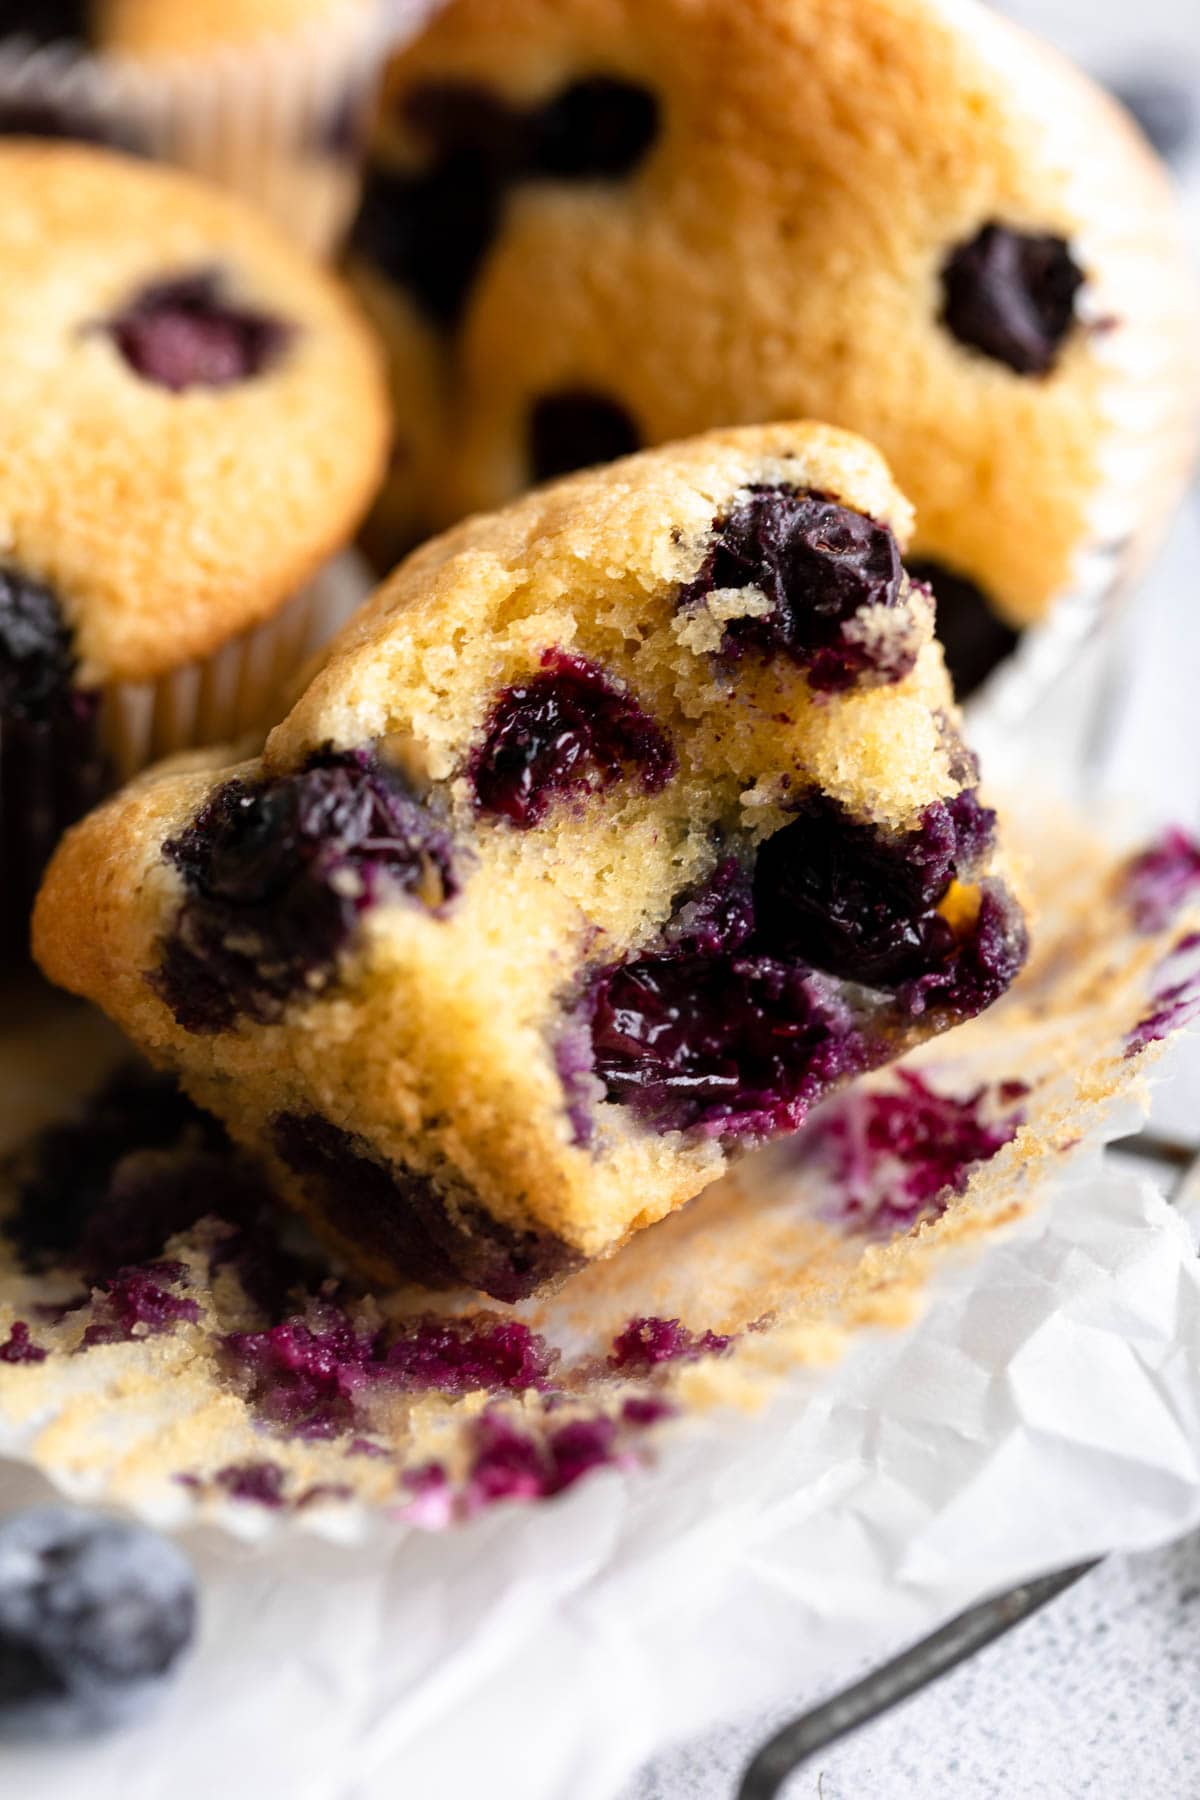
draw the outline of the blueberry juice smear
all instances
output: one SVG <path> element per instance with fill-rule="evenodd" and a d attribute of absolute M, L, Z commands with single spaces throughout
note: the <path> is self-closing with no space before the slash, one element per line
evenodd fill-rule
<path fill-rule="evenodd" d="M 684 897 L 658 942 L 643 953 L 594 973 L 580 1007 L 590 1033 L 594 1072 L 610 1101 L 630 1105 L 653 1129 L 700 1129 L 729 1140 L 753 1140 L 796 1127 L 829 1087 L 886 1059 L 899 1035 L 922 1013 L 958 1020 L 978 1012 L 1007 988 L 1023 963 L 1026 947 L 1023 920 L 1004 888 L 982 882 L 973 918 L 953 924 L 939 909 L 960 872 L 965 876 L 988 855 L 994 818 L 969 791 L 928 807 L 917 830 L 892 838 L 850 818 L 835 802 L 815 794 L 798 804 L 793 821 L 763 844 L 751 868 L 728 857 L 703 888 Z"/>
<path fill-rule="evenodd" d="M 628 773 L 637 777 L 646 792 L 658 792 L 675 772 L 675 760 L 668 738 L 630 695 L 618 688 L 604 672 L 584 658 L 552 650 L 543 655 L 541 673 L 501 693 L 486 724 L 483 743 L 470 769 L 479 812 L 505 818 L 522 831 L 540 824 L 556 797 L 606 788 Z"/>
<path fill-rule="evenodd" d="M 277 1018 L 290 998 L 326 985 L 363 912 L 385 898 L 407 898 L 436 912 L 457 892 L 449 835 L 432 811 L 414 796 L 400 775 L 366 752 L 319 752 L 298 772 L 250 782 L 235 779 L 218 790 L 189 827 L 163 849 L 184 882 L 184 897 L 152 983 L 185 1029 L 201 1033 L 227 1029 L 242 1015 L 261 1022 Z"/>
<path fill-rule="evenodd" d="M 806 670 L 811 688 L 838 691 L 869 675 L 888 683 L 902 679 L 915 664 L 916 651 L 907 634 L 868 634 L 857 629 L 868 610 L 900 608 L 904 589 L 899 547 L 890 528 L 821 494 L 782 486 L 755 486 L 734 509 L 714 523 L 714 541 L 699 575 L 680 592 L 679 606 L 686 610 L 699 606 L 715 591 L 755 589 L 771 604 L 766 614 L 731 619 L 725 630 L 721 651 L 732 659 L 752 650 L 769 657 L 781 653 Z"/>

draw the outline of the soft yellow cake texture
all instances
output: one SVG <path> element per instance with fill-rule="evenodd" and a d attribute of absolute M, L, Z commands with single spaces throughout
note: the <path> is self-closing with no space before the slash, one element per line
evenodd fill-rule
<path fill-rule="evenodd" d="M 859 431 L 880 446 L 917 510 L 916 554 L 974 582 L 1011 626 L 1037 621 L 1062 591 L 1134 569 L 1181 489 L 1192 449 L 1197 402 L 1197 307 L 1175 203 L 1159 163 L 1119 107 L 1054 53 L 972 0 L 457 0 L 393 58 L 379 102 L 363 213 L 350 248 L 353 274 L 389 339 L 403 430 L 379 525 L 393 540 L 504 500 L 541 476 L 717 426 L 809 416 Z M 1037 240 L 1059 239 L 1081 284 L 1041 366 L 1018 369 L 947 327 L 944 269 L 990 225 Z M 1063 275 L 1037 267 L 1028 293 L 1001 302 L 1023 339 L 1029 313 Z M 578 406 L 539 452 L 538 409 L 567 401 Z"/>
<path fill-rule="evenodd" d="M 201 758 L 155 770 L 69 834 L 38 900 L 35 951 L 51 979 L 92 999 L 268 1163 L 280 1186 L 338 1249 L 378 1279 L 464 1280 L 510 1300 L 692 1199 L 746 1147 L 796 1124 L 819 1094 L 990 1002 L 1021 965 L 1025 933 L 959 731 L 926 591 L 910 584 L 898 560 L 912 517 L 878 453 L 845 432 L 811 424 L 718 432 L 552 485 L 429 543 L 398 570 L 343 632 L 260 758 L 230 769 Z M 625 1019 L 631 967 L 671 991 L 641 1028 Z M 606 1005 L 643 1044 L 601 1046 Z M 503 783 L 529 775 L 523 815 Z M 753 925 L 735 931 L 728 907 L 753 909 Z M 654 1050 L 662 1025 L 689 1042 Z M 346 824 L 360 802 L 375 807 L 367 824 Z"/>

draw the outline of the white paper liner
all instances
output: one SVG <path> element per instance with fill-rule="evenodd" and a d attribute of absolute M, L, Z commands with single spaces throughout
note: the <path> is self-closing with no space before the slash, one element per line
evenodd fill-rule
<path fill-rule="evenodd" d="M 318 1437 L 271 1412 L 275 1389 L 255 1395 L 229 1363 L 224 1334 L 265 1325 L 227 1254 L 229 1230 L 201 1222 L 156 1249 L 175 1269 L 150 1274 L 188 1314 L 152 1336 L 106 1331 L 112 1316 L 102 1295 L 81 1304 L 79 1275 L 68 1267 L 35 1274 L 0 1245 L 0 1346 L 16 1320 L 32 1321 L 33 1341 L 50 1355 L 34 1365 L 0 1353 L 0 1453 L 29 1459 L 75 1495 L 121 1502 L 171 1526 L 206 1517 L 247 1536 L 285 1535 L 294 1524 L 355 1542 L 378 1531 L 468 1519 L 502 1494 L 558 1491 L 562 1431 L 607 1432 L 601 1458 L 623 1468 L 654 1453 L 665 1406 L 689 1419 L 724 1409 L 759 1408 L 813 1367 L 838 1356 L 866 1327 L 910 1324 L 940 1267 L 1097 1173 L 1097 1146 L 1135 1129 L 1155 1049 L 1200 1008 L 1197 917 L 1134 917 L 1125 872 L 1065 818 L 1055 816 L 1027 843 L 1040 926 L 1034 958 L 1009 1000 L 939 1043 L 821 1111 L 801 1138 L 742 1168 L 670 1220 L 637 1236 L 621 1253 L 504 1315 L 538 1333 L 561 1357 L 549 1382 L 446 1398 L 417 1385 L 352 1385 L 349 1404 Z M 58 1104 L 67 1105 L 74 1056 L 85 1055 L 89 1082 L 113 1037 L 78 1006 L 33 1010 L 20 1001 L 0 1039 L 26 1076 L 0 1121 L 5 1142 L 28 1127 L 30 1090 L 48 1100 L 28 1070 L 57 1071 Z M 476 1332 L 496 1324 L 498 1312 L 466 1294 L 437 1301 L 412 1291 L 360 1301 L 341 1293 L 356 1330 L 408 1335 L 431 1316 Z M 880 1095 L 909 1095 L 918 1070 L 922 1095 L 950 1096 L 948 1114 L 899 1113 L 916 1124 L 917 1161 L 884 1147 L 867 1155 Z M 660 1366 L 611 1362 L 631 1318 L 682 1319 L 696 1353 Z M 497 1490 L 488 1446 L 501 1431 L 538 1474 Z M 903 1186 L 938 1144 L 949 1145 L 949 1167 L 925 1190 Z M 242 1476 L 267 1469 L 279 1507 L 253 1504 Z M 203 1191 L 219 1214 L 231 1178 L 209 1171 Z M 728 1352 L 701 1338 L 707 1331 L 734 1337 Z M 437 1482 L 413 1479 L 437 1462 Z M 945 1189 L 962 1168 L 964 1191 Z M 995 1138 L 977 1146 L 980 1124 Z"/>
<path fill-rule="evenodd" d="M 304 590 L 271 617 L 227 642 L 211 656 L 182 666 L 155 682 L 116 684 L 103 691 L 100 721 L 101 742 L 119 780 L 124 782 L 154 761 L 187 749 L 232 742 L 275 722 L 286 708 L 288 690 L 312 656 L 340 630 L 370 590 L 371 578 L 360 558 L 347 551 L 327 565 Z"/>
<path fill-rule="evenodd" d="M 337 243 L 357 199 L 359 170 L 355 144 L 380 62 L 391 44 L 417 31 L 433 9 L 434 0 L 387 0 L 383 6 L 342 6 L 329 20 L 259 45 L 216 51 L 202 58 L 151 59 L 79 54 L 60 44 L 35 49 L 15 38 L 0 40 L 0 108 L 13 103 L 43 104 L 111 124 L 122 141 L 234 189 L 261 206 L 307 249 L 324 254 Z"/>
<path fill-rule="evenodd" d="M 918 1635 L 990 1590 L 1109 1549 L 1146 1549 L 1200 1523 L 1200 1267 L 1185 1223 L 1142 1179 L 1082 1166 L 1052 1202 L 977 1262 L 943 1269 L 925 1319 L 907 1337 L 862 1340 L 838 1370 L 803 1377 L 761 1418 L 699 1420 L 664 1446 L 655 1469 L 605 1472 L 546 1508 L 500 1508 L 453 1535 L 400 1534 L 381 1525 L 356 1548 L 293 1540 L 254 1553 L 200 1530 L 184 1538 L 202 1586 L 199 1653 L 160 1714 L 133 1734 L 72 1748 L 5 1748 L 6 1789 L 26 1800 L 55 1800 L 82 1780 L 91 1800 L 147 1800 L 168 1788 L 175 1800 L 246 1799 L 269 1790 L 296 1800 L 391 1800 L 399 1792 L 456 1800 L 612 1800 L 635 1764 L 667 1742 L 783 1698 L 827 1693 L 862 1662 Z M 0 1506 L 45 1500 L 47 1488 L 30 1470 L 0 1464 Z"/>
<path fill-rule="evenodd" d="M 129 1800 L 170 1790 L 176 1800 L 279 1792 L 297 1800 L 390 1800 L 399 1790 L 451 1800 L 611 1800 L 635 1764 L 667 1741 L 802 1691 L 818 1693 L 992 1589 L 1109 1549 L 1152 1547 L 1200 1523 L 1200 1270 L 1187 1224 L 1146 1182 L 1101 1159 L 1100 1141 L 1137 1129 L 1143 1058 L 1123 1055 L 1124 1024 L 1169 978 L 1161 958 L 1195 923 L 1183 915 L 1147 936 L 1118 929 L 1128 890 L 1060 817 L 1026 843 L 1045 911 L 1024 1008 L 986 1018 L 922 1057 L 929 1078 L 988 1081 L 1004 1070 L 1058 1069 L 1038 1110 L 1085 1137 L 1073 1158 L 1031 1158 L 1010 1222 L 938 1249 L 939 1226 L 926 1234 L 925 1311 L 911 1330 L 835 1330 L 843 1361 L 820 1367 L 793 1340 L 773 1370 L 770 1331 L 748 1340 L 759 1355 L 758 1411 L 742 1411 L 735 1388 L 704 1392 L 713 1369 L 697 1363 L 684 1381 L 685 1413 L 657 1428 L 651 1462 L 600 1470 L 549 1504 L 495 1506 L 454 1530 L 431 1534 L 383 1509 L 331 1505 L 290 1516 L 159 1488 L 121 1496 L 158 1523 L 184 1525 L 204 1600 L 199 1653 L 160 1715 L 133 1735 L 74 1749 L 5 1749 L 5 1780 L 26 1800 L 52 1800 L 81 1778 L 92 1800 Z M 127 1435 L 118 1418 L 144 1402 L 114 1346 L 72 1358 L 67 1373 L 79 1396 L 75 1421 L 13 1403 L 30 1370 L 0 1368 L 0 1457 L 0 1508 L 46 1497 L 44 1470 L 63 1492 L 113 1499 L 120 1469 L 73 1465 L 66 1437 L 109 1415 L 114 1445 Z M 58 1114 L 120 1052 L 110 1027 L 81 1006 L 51 1006 L 20 1036 L 5 1018 L 0 1144 Z M 706 1300 L 729 1247 L 685 1228 L 657 1259 L 669 1285 L 689 1259 Z M 859 1287 L 865 1318 L 911 1321 L 919 1290 L 884 1281 Z M 170 1376 L 147 1428 L 169 1433 Z M 0 1315 L 18 1300 L 11 1273 L 0 1278 Z M 992 1198 L 1016 1197 L 1011 1167 Z M 110 1358 L 109 1379 L 94 1381 L 95 1358 Z"/>

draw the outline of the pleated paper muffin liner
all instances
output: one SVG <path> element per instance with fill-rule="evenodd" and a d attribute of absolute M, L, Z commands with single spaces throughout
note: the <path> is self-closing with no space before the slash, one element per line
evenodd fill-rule
<path fill-rule="evenodd" d="M 344 552 L 276 614 L 225 643 L 209 657 L 184 664 L 155 681 L 116 683 L 98 690 L 72 690 L 44 718 L 0 717 L 0 962 L 21 962 L 27 954 L 29 913 L 45 865 L 65 830 L 115 787 L 164 755 L 235 740 L 268 727 L 288 708 L 290 690 L 307 662 L 341 628 L 369 590 L 370 578 L 357 555 Z"/>
<path fill-rule="evenodd" d="M 182 665 L 153 682 L 114 684 L 101 692 L 98 725 L 100 745 L 117 781 L 122 783 L 156 760 L 188 749 L 233 742 L 274 723 L 286 708 L 288 690 L 312 656 L 343 626 L 371 588 L 370 577 L 358 557 L 348 553 L 338 558 L 275 615 L 231 639 L 210 656 Z"/>
<path fill-rule="evenodd" d="M 1142 856 L 1120 857 L 1056 814 L 1025 839 L 1037 929 L 1033 959 L 1009 996 L 985 1015 L 819 1110 L 803 1131 L 552 1292 L 503 1309 L 470 1294 L 374 1293 L 348 1279 L 276 1214 L 260 1177 L 160 1078 L 124 1077 L 55 1138 L 37 1141 L 11 1165 L 0 1216 L 0 1454 L 31 1464 L 70 1494 L 125 1505 L 164 1525 L 209 1519 L 247 1537 L 299 1526 L 353 1541 L 379 1530 L 452 1525 L 502 1502 L 550 1499 L 598 1469 L 619 1472 L 635 1505 L 639 1468 L 694 1427 L 719 1436 L 738 1409 L 754 1410 L 807 1382 L 866 1330 L 904 1327 L 918 1316 L 932 1281 L 1070 1187 L 1099 1180 L 1102 1144 L 1138 1128 L 1155 1053 L 1199 1008 L 1200 849 L 1172 836 Z M 28 1042 L 0 1024 L 0 1054 L 18 1059 L 25 1081 L 0 1108 L 7 1143 L 69 1109 L 123 1053 L 103 1020 L 62 1002 L 36 1022 L 21 1015 Z M 74 1170 L 88 1168 L 92 1201 L 78 1205 Z"/>
<path fill-rule="evenodd" d="M 384 5 L 343 6 L 329 19 L 256 45 L 218 50 L 203 56 L 155 60 L 74 51 L 67 45 L 32 46 L 19 38 L 0 39 L 0 124 L 42 135 L 88 137 L 182 166 L 237 191 L 260 206 L 305 247 L 320 255 L 335 246 L 350 217 L 358 193 L 360 129 L 382 58 L 390 45 L 417 30 L 431 9 L 431 0 L 388 0 Z"/>

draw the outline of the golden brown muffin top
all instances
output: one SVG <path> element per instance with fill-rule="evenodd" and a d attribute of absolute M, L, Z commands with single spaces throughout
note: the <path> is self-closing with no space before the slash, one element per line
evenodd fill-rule
<path fill-rule="evenodd" d="M 731 423 L 806 416 L 829 419 L 878 443 L 918 510 L 918 549 L 977 581 L 1013 623 L 1029 622 L 1078 576 L 1081 551 L 1120 544 L 1176 494 L 1195 428 L 1196 306 L 1170 191 L 1161 170 L 1118 107 L 1051 51 L 974 4 L 931 0 L 458 0 L 394 58 L 381 97 L 373 149 L 378 180 L 357 262 L 406 363 L 410 337 L 447 366 L 449 402 L 424 504 L 440 520 L 497 503 L 540 474 L 535 448 L 539 407 L 584 394 L 628 420 L 628 449 Z M 1000 294 L 1001 336 L 1024 369 L 981 347 L 978 322 L 948 326 L 946 268 L 964 255 L 966 278 L 1005 282 L 1024 256 L 1035 304 L 1081 277 L 1063 334 L 1051 330 L 1043 361 L 1022 320 L 1031 294 Z M 457 195 L 459 241 L 415 258 L 389 295 L 415 299 L 406 317 L 388 311 L 388 216 L 420 215 L 402 184 L 432 178 L 435 222 Z M 396 511 L 410 472 L 397 465 Z M 977 244 L 990 226 L 1010 235 Z"/>
<path fill-rule="evenodd" d="M 5 391 L 0 413 L 0 563 L 53 588 L 74 631 L 82 684 L 147 679 L 209 653 L 228 637 L 268 616 L 350 537 L 380 475 L 388 428 L 376 346 L 341 288 L 241 202 L 188 176 L 87 147 L 13 142 L 0 145 L 0 357 Z"/>

